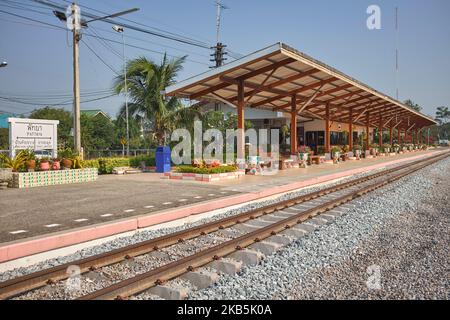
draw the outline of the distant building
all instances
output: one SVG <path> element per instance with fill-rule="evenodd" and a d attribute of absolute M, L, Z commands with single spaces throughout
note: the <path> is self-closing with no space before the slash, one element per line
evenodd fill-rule
<path fill-rule="evenodd" d="M 92 110 L 80 110 L 81 114 L 92 118 L 100 116 L 100 117 L 104 117 L 107 119 L 111 121 L 111 118 L 108 114 L 103 111 L 99 109 L 94 109 Z"/>
<path fill-rule="evenodd" d="M 9 128 L 8 119 L 8 118 L 13 117 L 17 117 L 17 115 L 10 113 L 4 113 L 0 114 L 0 128 Z"/>

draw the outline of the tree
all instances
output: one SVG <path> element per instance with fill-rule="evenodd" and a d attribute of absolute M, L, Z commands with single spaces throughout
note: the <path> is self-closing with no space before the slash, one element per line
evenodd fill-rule
<path fill-rule="evenodd" d="M 186 57 L 169 60 L 165 54 L 162 61 L 159 65 L 144 57 L 139 58 L 132 60 L 127 63 L 127 74 L 128 94 L 130 98 L 129 109 L 129 116 L 142 116 L 150 127 L 155 139 L 159 145 L 165 144 L 166 137 L 168 133 L 173 127 L 173 113 L 179 111 L 184 107 L 176 97 L 164 97 L 161 93 L 165 88 L 175 83 L 175 79 L 181 70 Z M 117 93 L 124 93 L 125 86 L 124 75 L 116 77 L 114 86 Z M 120 109 L 120 115 L 125 115 L 125 105 Z"/>
<path fill-rule="evenodd" d="M 133 117 L 129 117 L 129 133 L 130 139 L 129 143 L 131 149 L 138 149 L 142 147 L 141 128 L 141 119 Z M 122 139 L 126 139 L 127 135 L 126 130 L 126 121 L 123 116 L 119 115 L 117 119 L 113 121 L 115 129 L 114 138 L 114 142 L 113 144 L 115 149 L 123 148 L 120 142 Z"/>
<path fill-rule="evenodd" d="M 81 139 L 82 145 L 85 151 L 88 151 L 102 149 L 107 149 L 111 147 L 114 141 L 114 130 L 115 132 L 114 124 L 107 118 L 100 116 L 94 117 L 90 117 L 86 115 L 82 114 L 80 118 L 81 130 Z"/>
<path fill-rule="evenodd" d="M 440 125 L 445 124 L 449 121 L 450 116 L 450 112 L 448 107 L 440 106 L 442 107 L 438 107 L 436 113 L 436 119 L 439 123 Z"/>
<path fill-rule="evenodd" d="M 5 150 L 9 149 L 9 129 L 7 128 L 0 128 L 0 150 Z"/>
<path fill-rule="evenodd" d="M 421 112 L 422 108 L 421 106 L 409 99 L 408 99 L 404 101 L 404 104 L 411 108 L 412 109 L 416 111 Z"/>
<path fill-rule="evenodd" d="M 45 107 L 45 108 L 34 110 L 31 114 L 29 118 L 36 119 L 59 120 L 58 131 L 58 144 L 63 148 L 69 147 L 73 147 L 73 138 L 71 135 L 71 130 L 73 126 L 73 118 L 71 112 L 67 111 L 62 108 Z"/>

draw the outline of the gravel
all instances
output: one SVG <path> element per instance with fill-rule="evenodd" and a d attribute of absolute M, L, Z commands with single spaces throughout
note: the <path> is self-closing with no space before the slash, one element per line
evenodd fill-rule
<path fill-rule="evenodd" d="M 450 158 L 433 165 L 352 202 L 357 207 L 348 209 L 347 213 L 330 224 L 322 227 L 282 249 L 257 266 L 243 269 L 240 275 L 234 277 L 222 276 L 218 283 L 206 289 L 191 293 L 190 299 L 391 299 L 449 299 L 449 267 L 450 249 L 449 224 Z M 380 273 L 379 284 L 376 277 L 378 269 Z"/>

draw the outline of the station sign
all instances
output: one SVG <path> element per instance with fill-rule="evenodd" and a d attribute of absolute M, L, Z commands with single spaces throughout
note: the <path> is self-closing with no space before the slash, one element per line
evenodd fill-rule
<path fill-rule="evenodd" d="M 60 121 L 56 120 L 26 119 L 24 118 L 8 118 L 9 126 L 9 139 L 11 156 L 15 156 L 17 150 L 25 150 L 27 149 L 37 151 L 47 150 L 52 151 L 52 156 L 57 157 L 57 127 Z"/>

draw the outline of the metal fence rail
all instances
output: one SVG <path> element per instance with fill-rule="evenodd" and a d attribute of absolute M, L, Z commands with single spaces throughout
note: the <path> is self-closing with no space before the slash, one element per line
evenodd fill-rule
<path fill-rule="evenodd" d="M 93 159 L 105 157 L 121 157 L 126 155 L 126 151 L 125 153 L 122 149 L 119 149 L 115 150 L 93 150 L 85 151 L 84 159 Z M 156 149 L 130 149 L 130 156 L 132 156 L 149 155 L 154 154 L 155 150 Z"/>

